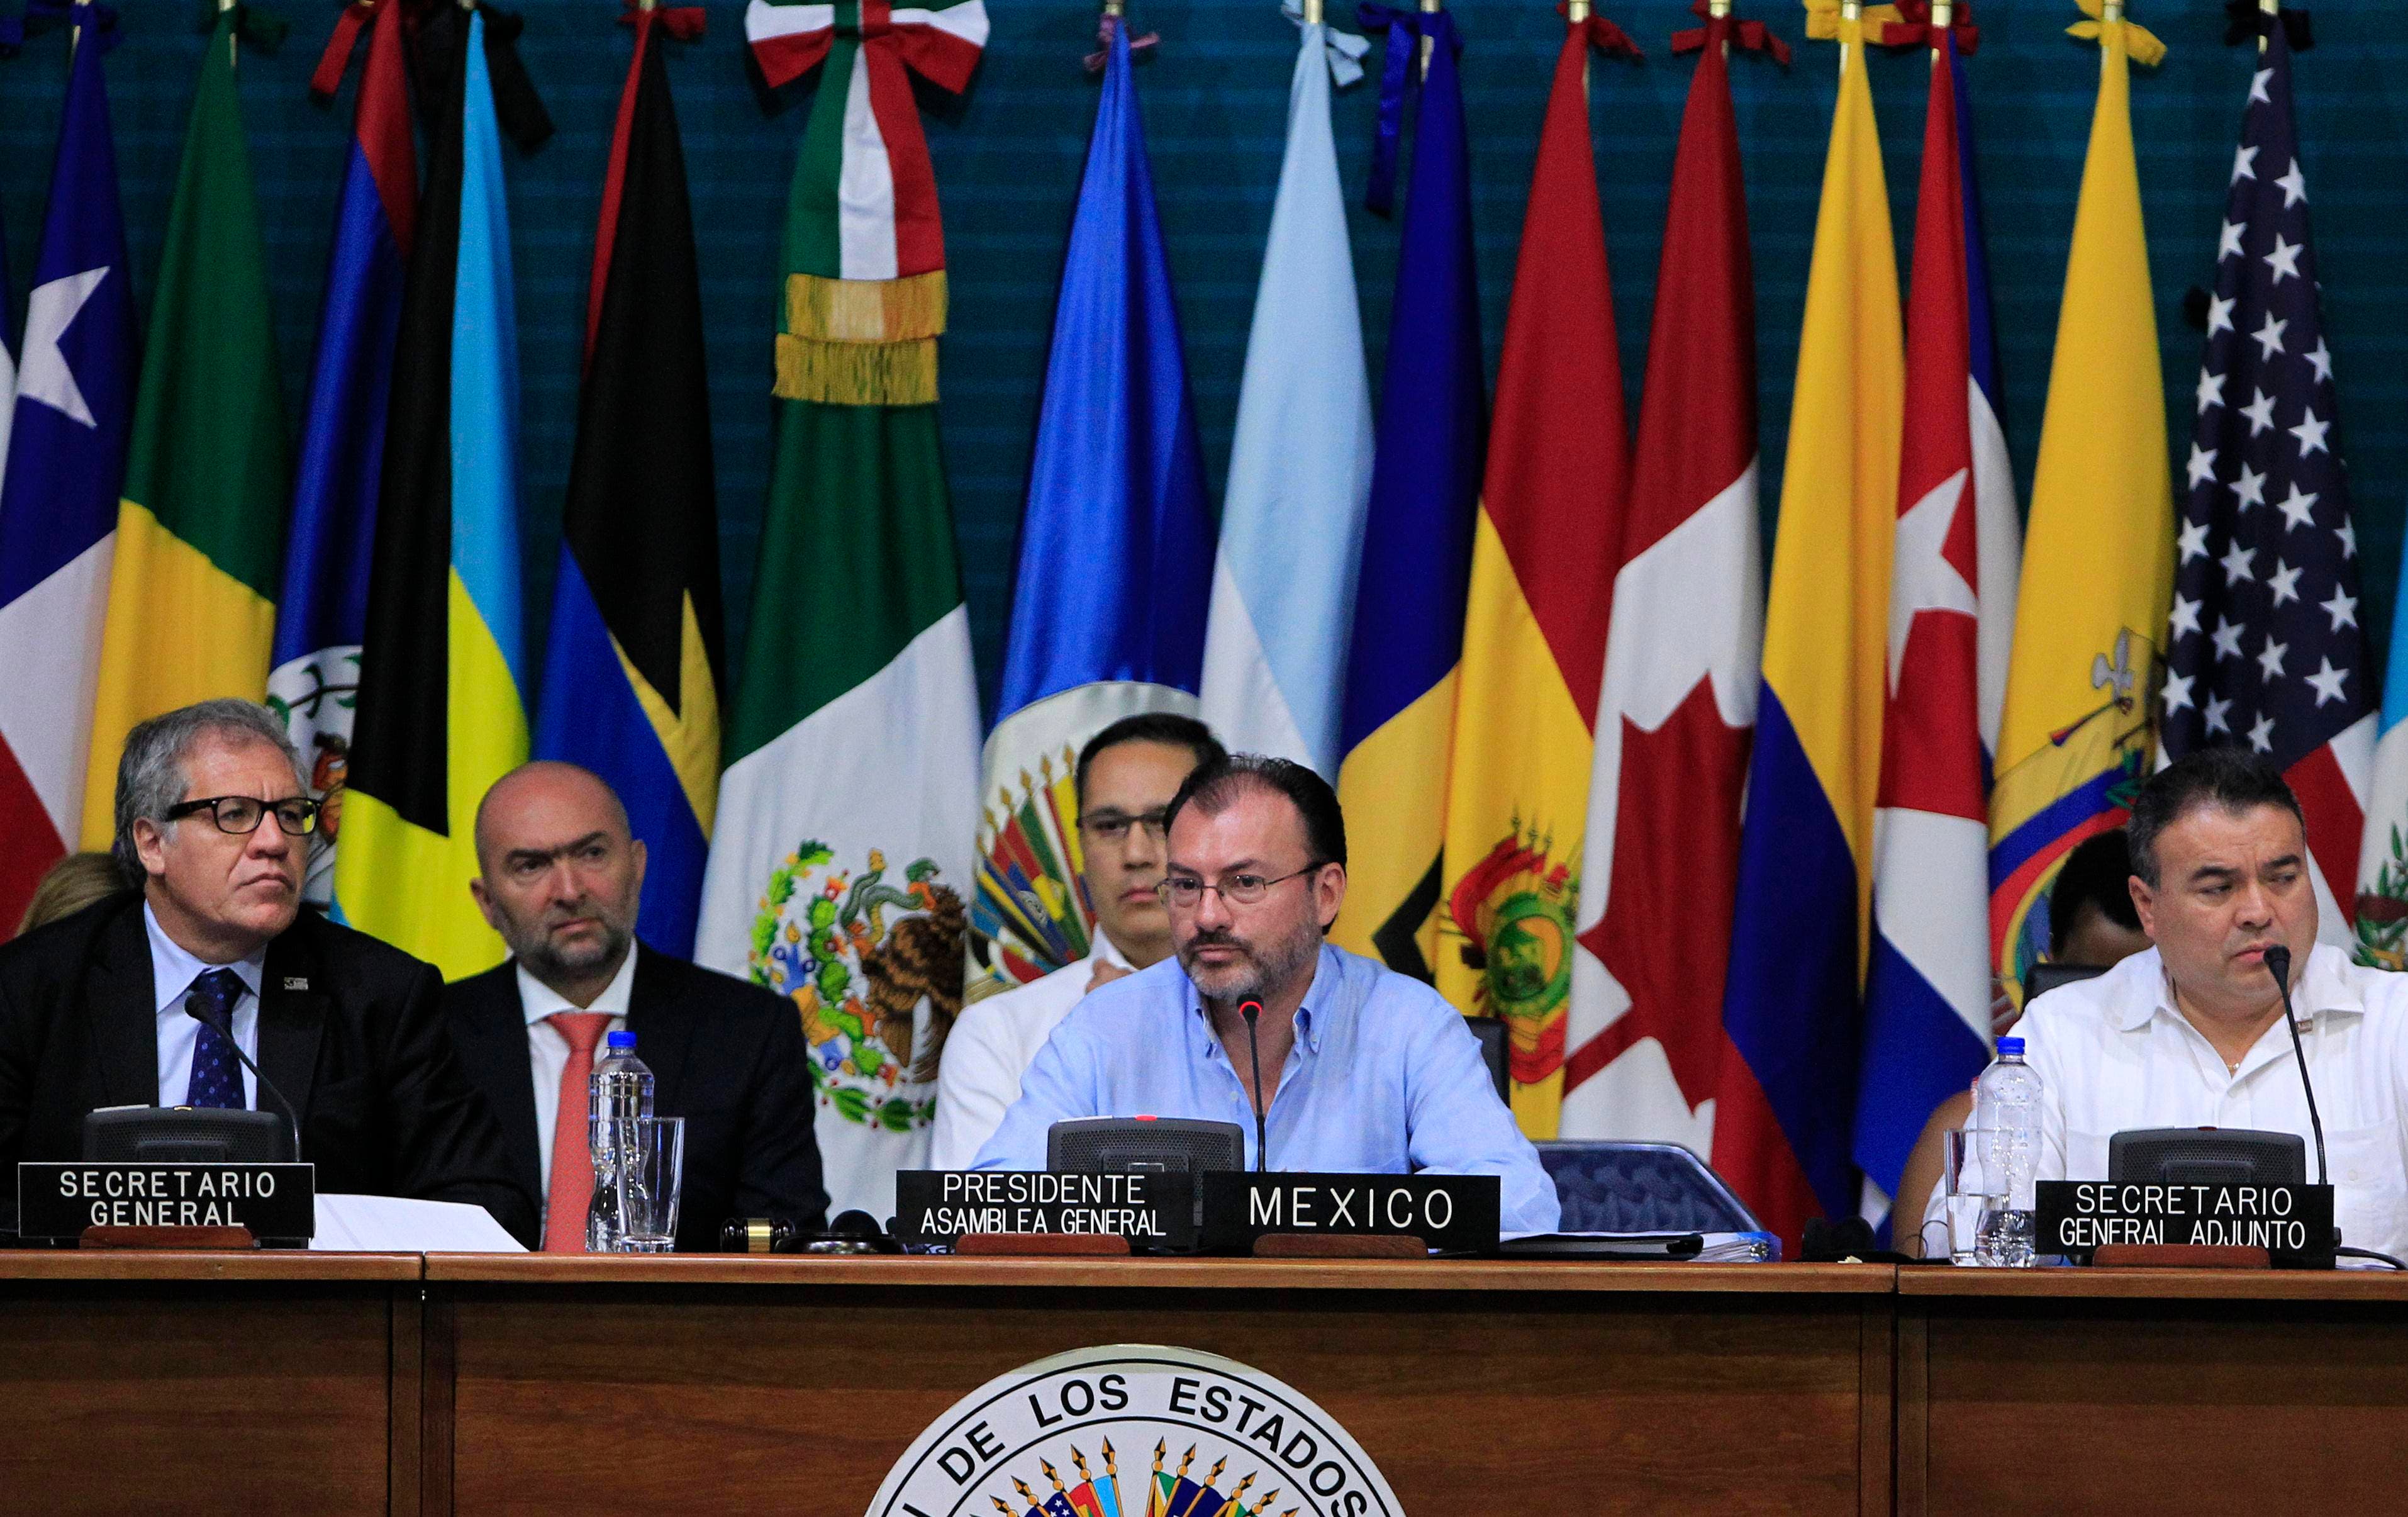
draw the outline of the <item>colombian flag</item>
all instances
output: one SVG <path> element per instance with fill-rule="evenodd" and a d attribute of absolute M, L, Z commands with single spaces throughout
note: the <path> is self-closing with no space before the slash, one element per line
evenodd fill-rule
<path fill-rule="evenodd" d="M 2045 895 L 2065 855 L 2086 837 L 2124 824 L 2129 793 L 2145 771 L 2155 741 L 2148 713 L 2172 589 L 2174 530 L 2163 390 L 2129 111 L 2129 60 L 2154 65 L 2165 50 L 2148 32 L 2120 18 L 2078 23 L 2072 33 L 2100 40 L 2101 75 L 2075 219 L 2028 521 L 2019 604 L 2049 609 L 2015 623 L 1990 812 L 1990 946 L 1998 970 L 2013 990 L 2048 945 Z"/>
<path fill-rule="evenodd" d="M 1592 46 L 1635 57 L 1638 50 L 1613 23 L 1593 16 L 1572 22 L 1560 51 L 1541 136 L 1508 319 L 1482 503 L 1476 525 L 1454 730 L 1444 849 L 1446 941 L 1435 965 L 1438 988 L 1466 1013 L 1504 1018 L 1511 1028 L 1512 1103 L 1523 1129 L 1536 1138 L 1556 1136 L 1561 1105 L 1567 1011 L 1573 968 L 1573 914 L 1611 597 L 1627 511 L 1629 455 L 1607 257 L 1589 127 L 1588 53 Z"/>
<path fill-rule="evenodd" d="M 236 82 L 235 54 L 240 12 L 221 10 L 204 57 L 169 216 L 135 413 L 123 497 L 120 507 L 83 796 L 83 846 L 105 849 L 113 835 L 114 776 L 126 734 L 139 721 L 200 700 L 229 696 L 258 700 L 265 693 L 289 480 L 285 417 L 278 384 L 264 250 Z"/>
<path fill-rule="evenodd" d="M 394 374 L 354 744 L 336 877 L 336 906 L 347 920 L 460 977 L 499 962 L 504 946 L 478 913 L 466 888 L 476 872 L 472 816 L 486 788 L 527 756 L 517 527 L 517 366 L 510 248 L 494 89 L 497 78 L 512 83 L 512 134 L 523 144 L 550 131 L 505 45 L 489 39 L 483 12 L 441 7 L 421 36 L 432 90 L 430 170 L 409 267 Z"/>
<path fill-rule="evenodd" d="M 1769 1226 L 1794 1244 L 1811 1216 L 1854 1214 L 1858 1201 L 1851 1149 L 1859 995 L 1869 931 L 1872 820 L 1881 759 L 1889 591 L 1903 397 L 1903 339 L 1891 220 L 1864 56 L 1864 22 L 1810 3 L 1810 34 L 1841 43 L 1841 78 L 1808 282 L 1779 529 L 1768 597 L 1762 690 L 1745 805 L 1734 938 L 1723 1014 L 1741 1066 L 1727 1071 L 1713 1158 Z"/>

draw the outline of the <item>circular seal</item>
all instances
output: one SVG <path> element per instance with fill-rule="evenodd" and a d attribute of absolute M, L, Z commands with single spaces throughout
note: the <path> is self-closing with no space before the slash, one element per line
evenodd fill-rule
<path fill-rule="evenodd" d="M 1398 1517 L 1402 1509 L 1375 1466 L 1342 1427 L 1302 1394 L 1259 1370 L 1217 1355 L 1159 1345 L 1110 1345 L 1072 1351 L 1010 1371 L 962 1398 L 920 1436 L 889 1473 L 867 1510 L 868 1517 Z"/>

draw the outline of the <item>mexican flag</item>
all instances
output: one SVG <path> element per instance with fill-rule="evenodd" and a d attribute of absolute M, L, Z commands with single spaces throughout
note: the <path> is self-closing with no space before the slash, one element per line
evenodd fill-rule
<path fill-rule="evenodd" d="M 933 176 L 912 98 L 911 73 L 955 94 L 966 89 L 988 31 L 982 1 L 891 16 L 876 4 L 784 5 L 752 0 L 747 36 L 773 87 L 824 66 L 790 191 L 776 354 L 777 436 L 742 684 L 727 715 L 726 755 L 695 947 L 699 961 L 766 986 L 794 1001 L 809 1046 L 830 1207 L 892 1214 L 894 1173 L 924 1160 L 938 1051 L 960 999 L 965 897 L 977 826 L 979 722 L 972 657 L 936 411 L 936 340 L 945 325 L 946 285 Z"/>

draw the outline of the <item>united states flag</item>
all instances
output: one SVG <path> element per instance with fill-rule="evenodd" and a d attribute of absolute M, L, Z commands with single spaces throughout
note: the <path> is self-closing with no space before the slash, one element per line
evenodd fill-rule
<path fill-rule="evenodd" d="M 2163 748 L 2172 758 L 2214 744 L 2245 744 L 2280 765 L 2302 802 L 2325 937 L 2348 941 L 2347 902 L 2354 888 L 2375 723 L 2367 639 L 2359 622 L 2359 569 L 2346 477 L 2333 434 L 2337 400 L 2331 356 L 2321 331 L 2305 181 L 2297 152 L 2289 52 L 2283 28 L 2273 26 L 2252 80 L 2221 233 L 2183 511 L 2163 701 Z"/>

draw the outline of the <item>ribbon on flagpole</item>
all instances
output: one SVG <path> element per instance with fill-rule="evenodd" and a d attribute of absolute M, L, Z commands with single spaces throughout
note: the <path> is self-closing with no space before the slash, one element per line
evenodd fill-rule
<path fill-rule="evenodd" d="M 1972 20 L 1971 0 L 1955 0 L 1950 23 L 1944 28 L 1933 24 L 1931 0 L 1898 0 L 1895 9 L 1899 19 L 1886 22 L 1873 39 L 1884 47 L 1939 46 L 1943 32 L 1953 36 L 1958 54 L 1971 55 L 1978 48 L 1979 29 Z M 2241 0 L 2254 7 L 2258 0 Z"/>
<path fill-rule="evenodd" d="M 1416 84 L 1416 71 L 1411 66 L 1420 54 L 1422 41 L 1449 48 L 1451 56 L 1460 55 L 1462 41 L 1449 12 L 1400 8 L 1367 1 L 1359 6 L 1357 22 L 1367 32 L 1384 28 L 1385 34 L 1377 134 L 1365 199 L 1368 209 L 1383 216 L 1393 209 L 1397 165 L 1406 95 Z"/>
<path fill-rule="evenodd" d="M 1711 40 L 1726 43 L 1742 51 L 1769 56 L 1784 68 L 1791 63 L 1791 49 L 1760 21 L 1713 15 L 1708 0 L 1692 0 L 1691 12 L 1707 22 L 1704 26 L 1678 31 L 1670 38 L 1670 51 L 1676 55 L 1701 50 Z"/>

